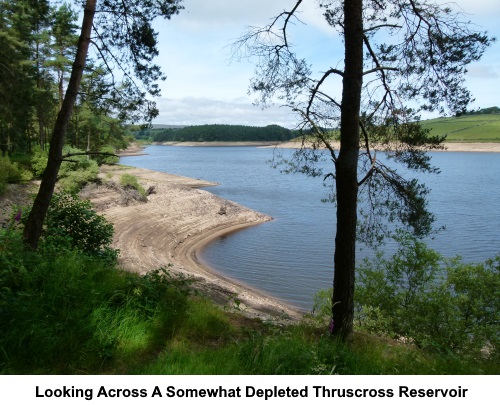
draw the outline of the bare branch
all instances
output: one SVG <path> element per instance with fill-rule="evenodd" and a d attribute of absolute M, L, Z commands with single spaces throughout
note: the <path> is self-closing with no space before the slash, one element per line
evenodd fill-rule
<path fill-rule="evenodd" d="M 401 69 L 393 67 L 388 67 L 380 66 L 375 68 L 374 68 L 367 71 L 363 72 L 363 75 L 366 75 L 380 71 L 398 71 Z"/>
<path fill-rule="evenodd" d="M 302 2 L 302 0 L 298 0 L 293 8 L 290 12 L 284 12 L 279 16 L 275 19 L 275 23 L 282 15 L 287 15 L 282 28 L 284 41 L 285 46 L 288 47 L 288 43 L 286 31 L 289 22 L 292 17 L 293 16 L 298 19 L 295 15 L 295 13 L 298 8 Z"/>
<path fill-rule="evenodd" d="M 333 161 L 335 162 L 337 161 L 337 157 L 336 153 L 334 149 L 330 143 L 326 138 L 324 133 L 323 132 L 315 123 L 311 118 L 310 115 L 301 110 L 295 107 L 294 111 L 297 112 L 310 124 L 314 131 L 316 137 L 321 140 L 321 141 L 329 151 Z"/>
<path fill-rule="evenodd" d="M 377 30 L 381 28 L 399 28 L 397 29 L 404 28 L 400 25 L 396 24 L 382 24 L 374 26 L 368 28 L 364 30 L 364 33 L 368 33 L 372 31 Z"/>
<path fill-rule="evenodd" d="M 325 72 L 321 78 L 317 83 L 311 94 L 306 111 L 309 115 L 310 109 L 314 101 L 316 95 L 319 91 L 319 89 L 327 78 L 332 74 L 336 74 L 342 77 L 345 73 L 337 69 L 332 68 Z M 325 95 L 327 94 L 322 93 Z"/>

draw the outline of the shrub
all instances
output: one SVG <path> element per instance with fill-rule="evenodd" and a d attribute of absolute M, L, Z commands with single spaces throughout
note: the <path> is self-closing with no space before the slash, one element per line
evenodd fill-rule
<path fill-rule="evenodd" d="M 31 154 L 19 152 L 14 152 L 10 157 L 11 162 L 16 163 L 20 176 L 20 181 L 23 182 L 32 180 L 33 176 L 31 169 Z"/>
<path fill-rule="evenodd" d="M 31 167 L 34 175 L 38 177 L 42 175 L 46 167 L 48 159 L 48 150 L 42 150 L 39 146 L 35 146 L 33 152 L 31 160 Z"/>
<path fill-rule="evenodd" d="M 146 197 L 146 192 L 144 188 L 139 183 L 136 177 L 132 175 L 128 174 L 123 174 L 120 178 L 120 182 L 121 184 L 124 188 L 128 188 L 136 190 L 140 195 L 142 198 Z"/>
<path fill-rule="evenodd" d="M 112 260 L 116 259 L 118 251 L 111 248 L 114 230 L 113 225 L 102 216 L 97 214 L 93 209 L 89 200 L 80 200 L 77 196 L 64 192 L 54 194 L 49 209 L 47 216 L 47 226 L 45 240 L 45 244 L 52 244 L 75 248 L 91 256 L 97 256 Z"/>
<path fill-rule="evenodd" d="M 449 351 L 458 354 L 477 356 L 486 351 L 491 358 L 497 357 L 500 330 L 500 257 L 480 264 L 465 264 L 459 258 L 446 259 L 423 243 L 410 237 L 404 236 L 399 238 L 400 246 L 397 252 L 388 260 L 379 255 L 372 261 L 366 260 L 358 269 L 356 295 L 356 321 L 359 326 L 373 332 L 382 332 L 396 338 L 402 338 L 419 346 L 438 351 Z"/>
<path fill-rule="evenodd" d="M 59 184 L 64 191 L 71 193 L 76 193 L 86 184 L 96 180 L 99 172 L 99 168 L 96 161 L 89 158 L 85 155 L 72 156 L 62 162 L 58 175 Z M 46 168 L 48 157 L 48 152 L 37 147 L 34 152 L 31 162 L 32 169 L 36 176 L 41 176 Z M 75 148 L 65 147 L 62 155 L 72 153 L 82 153 L 83 151 Z"/>
<path fill-rule="evenodd" d="M 65 192 L 76 193 L 86 184 L 96 180 L 99 172 L 99 168 L 97 162 L 84 155 L 72 156 L 67 160 L 63 161 L 58 175 L 59 177 L 59 184 Z M 82 151 L 78 149 L 65 147 L 63 154 L 76 153 L 82 153 Z"/>
<path fill-rule="evenodd" d="M 400 235 L 397 239 L 400 245 L 398 251 L 387 260 L 379 252 L 374 259 L 366 259 L 357 268 L 355 296 L 355 327 L 362 330 L 412 343 L 420 347 L 439 352 L 476 358 L 482 356 L 493 362 L 499 360 L 500 326 L 500 256 L 482 263 L 463 263 L 460 258 L 446 259 L 421 241 L 407 235 Z M 331 317 L 331 306 L 332 288 L 316 294 L 314 306 L 314 319 L 324 324 Z"/>
<path fill-rule="evenodd" d="M 97 161 L 98 165 L 107 164 L 114 164 L 118 163 L 119 159 L 119 157 L 115 156 L 99 155 L 95 155 L 94 158 Z M 115 148 L 113 146 L 109 145 L 105 145 L 100 148 L 99 152 L 106 153 L 115 154 L 116 152 Z"/>
<path fill-rule="evenodd" d="M 18 167 L 16 163 L 12 163 L 8 157 L 4 157 L 0 156 L 0 195 L 4 193 L 6 188 L 6 183 L 13 183 L 17 182 L 21 180 L 21 172 Z"/>
<path fill-rule="evenodd" d="M 83 186 L 96 180 L 99 172 L 98 166 L 96 162 L 91 160 L 88 164 L 86 168 L 80 168 L 76 170 L 64 170 L 61 174 L 59 181 L 59 184 L 64 191 L 71 193 L 76 193 L 81 190 Z"/>

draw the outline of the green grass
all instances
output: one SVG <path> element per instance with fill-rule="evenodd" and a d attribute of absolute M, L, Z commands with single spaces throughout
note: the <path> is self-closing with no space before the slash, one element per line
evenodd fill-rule
<path fill-rule="evenodd" d="M 496 114 L 481 114 L 468 116 L 445 118 L 439 118 L 430 120 L 422 121 L 423 127 L 431 129 L 431 135 L 446 135 L 446 142 L 500 142 L 500 115 Z"/>
<path fill-rule="evenodd" d="M 446 135 L 446 142 L 500 142 L 500 114 L 479 114 L 475 115 L 469 115 L 458 117 L 445 117 L 420 121 L 423 127 L 431 130 L 430 135 L 437 136 Z M 330 134 L 332 140 L 338 140 L 338 134 L 332 131 Z M 302 142 L 302 138 L 298 136 L 290 141 Z M 316 138 L 309 136 L 305 139 L 313 141 Z"/>
<path fill-rule="evenodd" d="M 128 188 L 126 187 L 136 190 L 142 197 L 146 197 L 146 192 L 142 185 L 138 182 L 138 180 L 135 176 L 128 174 L 124 174 L 120 176 L 120 183 L 123 187 Z"/>
<path fill-rule="evenodd" d="M 54 255 L 54 246 L 43 246 L 38 253 L 24 251 L 19 232 L 1 230 L 0 238 L 0 374 L 168 374 L 188 375 L 221 374 L 469 374 L 499 374 L 499 366 L 484 359 L 466 359 L 450 354 L 426 352 L 415 347 L 357 331 L 351 343 L 343 343 L 332 339 L 326 332 L 326 323 L 308 320 L 296 325 L 280 326 L 245 317 L 239 312 L 228 312 L 192 290 L 188 280 L 172 276 L 167 270 L 161 270 L 142 276 L 121 271 L 97 260 L 66 250 Z"/>

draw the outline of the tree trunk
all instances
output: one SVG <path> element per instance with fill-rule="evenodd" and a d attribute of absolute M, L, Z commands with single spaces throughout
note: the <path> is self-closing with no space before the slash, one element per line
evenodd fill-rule
<path fill-rule="evenodd" d="M 50 143 L 47 166 L 43 175 L 39 191 L 36 197 L 31 211 L 26 223 L 23 236 L 25 243 L 35 250 L 37 248 L 39 239 L 41 235 L 43 224 L 53 193 L 62 160 L 62 151 L 68 124 L 70 119 L 77 96 L 86 60 L 90 41 L 93 20 L 96 8 L 96 0 L 87 0 L 85 7 L 83 21 L 76 54 L 72 69 L 71 75 L 65 97 L 57 118 Z"/>
<path fill-rule="evenodd" d="M 355 258 L 357 214 L 357 200 L 358 186 L 357 171 L 359 152 L 359 120 L 363 67 L 363 35 L 362 0 L 344 1 L 344 18 L 345 62 L 341 110 L 340 149 L 336 165 L 337 219 L 337 227 L 335 243 L 334 272 L 334 287 L 332 300 L 333 328 L 333 334 L 345 339 L 349 338 L 353 329 L 354 304 Z"/>

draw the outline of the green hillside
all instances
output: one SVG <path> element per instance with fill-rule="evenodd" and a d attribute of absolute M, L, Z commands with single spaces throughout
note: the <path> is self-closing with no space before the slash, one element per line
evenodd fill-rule
<path fill-rule="evenodd" d="M 447 135 L 446 142 L 500 142 L 500 114 L 476 114 L 474 115 L 466 115 L 458 117 L 440 118 L 422 121 L 423 127 L 431 129 L 431 135 Z"/>

